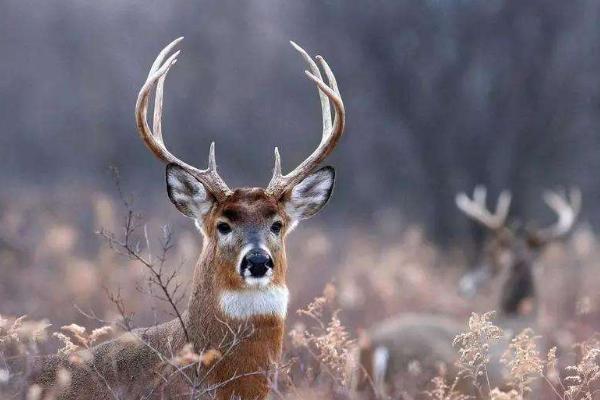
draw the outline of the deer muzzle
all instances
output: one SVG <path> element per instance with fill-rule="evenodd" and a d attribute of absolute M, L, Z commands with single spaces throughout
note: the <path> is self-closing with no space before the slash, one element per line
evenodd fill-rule
<path fill-rule="evenodd" d="M 273 261 L 269 253 L 265 250 L 261 248 L 253 248 L 248 251 L 241 260 L 240 273 L 245 280 L 250 282 L 256 279 L 267 278 L 273 275 Z"/>

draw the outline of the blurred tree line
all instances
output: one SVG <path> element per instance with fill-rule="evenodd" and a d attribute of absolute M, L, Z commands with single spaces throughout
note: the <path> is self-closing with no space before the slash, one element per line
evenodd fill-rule
<path fill-rule="evenodd" d="M 140 192 L 164 202 L 163 167 L 150 156 L 136 136 L 133 114 L 136 95 L 158 50 L 174 38 L 184 35 L 183 52 L 166 83 L 164 129 L 169 148 L 189 162 L 205 166 L 209 141 L 216 140 L 218 166 L 231 185 L 265 185 L 271 175 L 273 146 L 280 146 L 285 169 L 293 168 L 318 143 L 320 132 L 319 104 L 313 85 L 301 74 L 305 66 L 286 41 L 293 39 L 313 54 L 323 54 L 335 71 L 347 108 L 349 130 L 329 162 L 339 169 L 335 205 L 327 209 L 326 219 L 378 224 L 400 217 L 400 223 L 422 223 L 439 243 L 471 233 L 472 225 L 454 208 L 454 194 L 480 183 L 488 185 L 494 197 L 504 187 L 514 192 L 513 214 L 547 223 L 553 215 L 541 205 L 542 189 L 578 185 L 584 192 L 585 218 L 600 223 L 600 209 L 594 204 L 600 193 L 600 113 L 600 1 L 419 0 L 405 1 L 216 1 L 117 1 L 87 2 L 79 0 L 36 1 L 4 0 L 0 8 L 0 114 L 3 130 L 0 140 L 2 193 L 15 197 L 21 187 L 36 185 L 59 191 L 66 187 L 106 185 L 106 167 L 114 163 Z"/>

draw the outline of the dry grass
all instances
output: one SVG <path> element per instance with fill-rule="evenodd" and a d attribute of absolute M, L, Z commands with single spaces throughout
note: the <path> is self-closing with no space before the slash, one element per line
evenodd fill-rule
<path fill-rule="evenodd" d="M 456 338 L 457 362 L 465 378 L 472 380 L 477 398 L 496 399 L 556 398 L 563 400 L 600 399 L 600 341 L 594 333 L 600 331 L 600 277 L 597 272 L 600 250 L 595 233 L 587 227 L 579 228 L 567 245 L 551 245 L 542 255 L 536 275 L 544 275 L 543 285 L 539 287 L 539 313 L 536 331 L 525 330 L 505 347 L 506 380 L 489 382 L 484 371 L 492 356 L 487 349 L 500 333 L 488 311 L 495 308 L 498 285 L 491 285 L 472 305 L 456 294 L 456 282 L 466 263 L 461 251 L 443 252 L 427 241 L 418 226 L 393 233 L 379 234 L 376 228 L 368 234 L 358 227 L 344 232 L 333 232 L 311 224 L 299 230 L 289 240 L 288 256 L 290 263 L 288 281 L 292 297 L 291 310 L 301 310 L 288 316 L 288 336 L 284 357 L 273 382 L 273 397 L 278 398 L 361 398 L 367 395 L 355 393 L 353 377 L 361 367 L 356 364 L 354 348 L 361 330 L 391 315 L 406 312 L 435 311 L 469 322 L 463 335 Z M 148 326 L 168 319 L 171 311 L 162 301 L 149 301 L 147 270 L 137 262 L 118 256 L 92 233 L 100 228 L 118 231 L 122 208 L 108 196 L 100 193 L 89 193 L 76 199 L 54 198 L 42 204 L 61 204 L 42 207 L 35 193 L 18 203 L 3 201 L 0 217 L 0 358 L 0 399 L 24 390 L 27 398 L 39 399 L 38 389 L 22 387 L 29 362 L 40 354 L 61 352 L 72 354 L 105 339 L 122 326 L 124 313 L 137 326 Z M 455 383 L 439 376 L 425 388 L 403 384 L 401 392 L 388 394 L 393 399 L 430 398 L 440 400 L 464 400 L 473 393 L 459 393 Z M 181 276 L 189 277 L 201 245 L 193 228 L 175 226 L 170 258 L 177 266 L 183 260 Z M 175 364 L 216 362 L 220 355 L 199 353 L 189 349 L 170 360 Z M 156 232 L 167 218 L 158 214 L 146 221 L 149 232 Z M 61 373 L 58 388 L 68 384 L 68 375 Z M 115 308 L 115 298 L 119 299 L 126 311 Z M 111 301 L 105 288 L 114 294 Z"/>

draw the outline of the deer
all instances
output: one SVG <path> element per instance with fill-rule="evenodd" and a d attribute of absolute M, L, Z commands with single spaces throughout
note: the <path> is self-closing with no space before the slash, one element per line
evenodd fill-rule
<path fill-rule="evenodd" d="M 456 351 L 452 345 L 453 340 L 464 328 L 464 324 L 447 316 L 431 313 L 403 313 L 385 319 L 359 334 L 358 355 L 360 366 L 355 382 L 357 390 L 367 393 L 372 398 L 386 398 L 397 390 L 403 390 L 396 383 L 407 382 L 419 388 L 429 383 L 433 377 L 442 375 L 449 380 L 457 376 L 453 366 L 456 356 Z M 461 392 L 468 393 L 469 386 L 460 386 Z"/>
<path fill-rule="evenodd" d="M 505 190 L 501 192 L 494 213 L 486 207 L 486 187 L 476 186 L 472 199 L 462 192 L 456 195 L 456 205 L 463 213 L 489 231 L 490 235 L 483 247 L 479 265 L 463 276 L 459 283 L 459 291 L 467 297 L 473 297 L 481 287 L 497 278 L 501 281 L 499 296 L 497 300 L 498 322 L 511 331 L 516 333 L 526 327 L 535 325 L 535 319 L 538 309 L 538 302 L 534 270 L 538 258 L 544 248 L 551 243 L 565 239 L 573 229 L 581 208 L 581 193 L 577 188 L 563 194 L 555 191 L 546 191 L 543 195 L 544 203 L 557 215 L 556 222 L 549 226 L 542 228 L 511 226 L 507 222 L 511 201 L 511 193 Z"/>
<path fill-rule="evenodd" d="M 203 391 L 198 388 L 189 389 L 189 398 L 244 399 L 266 399 L 270 390 L 269 373 L 281 357 L 289 293 L 286 283 L 286 238 L 300 222 L 317 214 L 331 198 L 336 172 L 332 166 L 317 168 L 337 146 L 345 129 L 345 109 L 334 74 L 323 57 L 316 55 L 315 60 L 295 42 L 290 43 L 307 64 L 306 76 L 317 86 L 322 110 L 322 135 L 320 143 L 310 155 L 289 173 L 283 174 L 279 150 L 275 148 L 273 174 L 266 188 L 256 187 L 230 189 L 217 172 L 214 141 L 210 146 L 207 169 L 199 169 L 179 159 L 168 150 L 163 139 L 161 119 L 165 77 L 177 61 L 180 50 L 173 52 L 183 38 L 178 38 L 162 49 L 151 66 L 147 79 L 140 89 L 135 108 L 135 117 L 139 135 L 150 152 L 166 165 L 166 182 L 168 197 L 178 210 L 198 227 L 202 237 L 202 251 L 196 264 L 187 308 L 180 321 L 174 320 L 150 328 L 134 330 L 115 339 L 93 347 L 81 366 L 57 357 L 50 361 L 36 382 L 45 387 L 52 386 L 57 368 L 64 367 L 72 374 L 72 385 L 61 395 L 63 399 L 163 398 L 183 384 L 188 389 L 193 372 L 185 369 L 167 389 L 159 368 L 165 364 L 165 354 L 176 354 L 190 344 L 196 354 L 211 349 L 218 350 L 219 359 L 211 365 L 199 365 Z M 154 90 L 153 128 L 147 121 L 149 100 Z M 246 331 L 242 340 L 237 340 L 235 347 L 229 343 Z"/>
<path fill-rule="evenodd" d="M 546 244 L 565 238 L 575 224 L 581 205 L 581 193 L 575 189 L 567 195 L 549 191 L 544 194 L 544 201 L 557 215 L 557 220 L 553 225 L 540 229 L 528 229 L 524 232 L 518 232 L 510 228 L 507 222 L 512 197 L 509 191 L 501 191 L 494 211 L 488 209 L 486 203 L 487 192 L 484 186 L 476 186 L 472 199 L 462 191 L 456 195 L 455 202 L 460 211 L 489 230 L 491 234 L 484 246 L 481 265 L 464 275 L 459 281 L 459 293 L 470 299 L 482 285 L 503 275 L 500 296 L 497 300 L 499 314 L 495 323 L 505 331 L 507 341 L 527 327 L 535 327 L 536 295 L 533 271 L 536 259 Z M 374 394 L 381 395 L 388 390 L 395 376 L 408 372 L 411 362 L 416 362 L 427 377 L 436 376 L 441 368 L 451 381 L 459 373 L 454 367 L 456 350 L 452 345 L 454 337 L 466 329 L 463 322 L 447 316 L 422 313 L 408 313 L 391 317 L 377 324 L 364 332 L 359 343 L 361 364 L 366 374 L 360 385 L 363 389 L 368 387 L 369 379 Z M 497 383 L 502 375 L 502 366 L 494 361 L 489 367 L 489 374 Z M 471 385 L 467 382 L 459 382 L 461 392 L 467 393 Z"/>
<path fill-rule="evenodd" d="M 455 198 L 458 209 L 489 232 L 489 236 L 483 245 L 478 264 L 461 278 L 459 284 L 459 292 L 467 298 L 473 298 L 479 290 L 490 284 L 497 288 L 496 308 L 497 314 L 494 323 L 504 331 L 504 337 L 501 343 L 492 346 L 490 350 L 492 355 L 489 374 L 492 380 L 497 382 L 502 381 L 504 370 L 498 361 L 512 338 L 528 327 L 539 333 L 540 327 L 538 321 L 539 302 L 538 289 L 540 283 L 536 273 L 537 260 L 544 249 L 549 244 L 566 239 L 575 226 L 581 207 L 581 192 L 577 189 L 572 189 L 566 193 L 546 190 L 543 194 L 543 201 L 556 215 L 556 221 L 551 225 L 541 228 L 535 228 L 533 224 L 521 226 L 507 222 L 512 198 L 511 193 L 506 190 L 500 192 L 494 212 L 486 206 L 487 191 L 484 186 L 475 186 L 472 198 L 461 192 Z M 541 337 L 537 342 L 543 353 L 546 346 Z"/>

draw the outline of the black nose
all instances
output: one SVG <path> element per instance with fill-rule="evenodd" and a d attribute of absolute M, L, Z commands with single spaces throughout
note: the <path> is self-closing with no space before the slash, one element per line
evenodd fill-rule
<path fill-rule="evenodd" d="M 265 276 L 265 275 L 269 269 L 273 268 L 273 264 L 271 258 L 266 251 L 260 249 L 249 251 L 244 257 L 242 261 L 241 270 L 242 276 L 250 276 L 259 278 Z"/>

